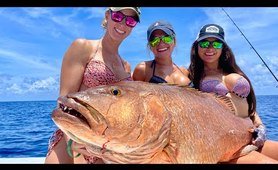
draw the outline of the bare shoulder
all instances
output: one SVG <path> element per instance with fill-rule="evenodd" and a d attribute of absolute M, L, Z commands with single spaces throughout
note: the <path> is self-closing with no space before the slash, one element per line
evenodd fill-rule
<path fill-rule="evenodd" d="M 151 61 L 143 61 L 139 63 L 138 63 L 135 68 L 132 75 L 133 79 L 134 80 L 145 81 L 146 77 L 146 67 L 147 69 L 148 65 L 151 65 Z"/>
<path fill-rule="evenodd" d="M 139 63 L 138 63 L 135 68 L 135 70 L 142 72 L 143 70 L 145 72 L 147 68 L 150 68 L 152 63 L 152 61 L 143 61 Z"/>
<path fill-rule="evenodd" d="M 91 53 L 97 48 L 98 40 L 89 40 L 81 38 L 77 38 L 79 39 L 74 40 L 71 44 L 65 55 L 65 58 L 69 58 L 74 61 L 79 60 L 80 60 L 86 63 L 89 59 Z"/>
<path fill-rule="evenodd" d="M 184 68 L 186 67 L 181 66 L 179 67 L 182 73 L 187 76 L 189 75 L 189 73 L 188 69 Z"/>
<path fill-rule="evenodd" d="M 146 65 L 146 62 L 144 61 L 139 63 L 138 63 L 135 68 L 135 69 L 139 69 L 140 70 L 145 69 Z"/>
<path fill-rule="evenodd" d="M 182 85 L 189 85 L 190 81 L 191 82 L 189 78 L 188 79 L 189 72 L 186 68 L 181 66 L 182 67 L 179 67 L 177 66 L 180 71 L 181 72 L 175 72 L 178 73 L 173 75 L 174 77 L 175 84 Z"/>
<path fill-rule="evenodd" d="M 72 50 L 76 51 L 83 50 L 87 50 L 88 47 L 89 49 L 91 42 L 91 40 L 83 39 L 84 38 L 79 38 L 75 40 L 74 40 L 71 45 L 70 48 Z"/>

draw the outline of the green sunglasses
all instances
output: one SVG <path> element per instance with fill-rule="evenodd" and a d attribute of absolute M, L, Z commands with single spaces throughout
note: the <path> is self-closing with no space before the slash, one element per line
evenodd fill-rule
<path fill-rule="evenodd" d="M 160 42 L 161 39 L 164 43 L 171 44 L 172 44 L 174 40 L 174 37 L 170 35 L 166 35 L 164 36 L 158 37 L 154 37 L 154 39 L 150 41 L 149 42 L 150 46 L 153 47 L 157 46 Z"/>
<path fill-rule="evenodd" d="M 223 47 L 223 43 L 218 41 L 211 41 L 213 42 L 206 40 L 202 41 L 201 41 L 198 43 L 201 48 L 207 48 L 211 45 L 209 44 L 212 44 L 212 47 L 216 49 L 221 49 Z"/>

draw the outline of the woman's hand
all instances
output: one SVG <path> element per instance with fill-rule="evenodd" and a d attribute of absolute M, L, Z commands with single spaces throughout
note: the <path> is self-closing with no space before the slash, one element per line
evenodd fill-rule
<path fill-rule="evenodd" d="M 69 142 L 72 141 L 69 145 L 68 143 L 68 148 L 66 149 L 72 149 L 72 151 L 77 152 L 75 153 L 81 154 L 85 156 L 92 156 L 86 149 L 84 145 L 80 144 L 75 142 L 70 139 Z M 77 157 L 76 155 L 73 157 Z M 72 157 L 74 156 L 72 155 L 71 155 Z"/>
<path fill-rule="evenodd" d="M 264 143 L 266 140 L 266 130 L 264 126 L 263 125 L 259 125 L 259 126 L 251 131 L 253 134 L 254 141 L 253 139 L 252 144 L 258 147 L 259 148 L 261 148 L 264 144 Z"/>

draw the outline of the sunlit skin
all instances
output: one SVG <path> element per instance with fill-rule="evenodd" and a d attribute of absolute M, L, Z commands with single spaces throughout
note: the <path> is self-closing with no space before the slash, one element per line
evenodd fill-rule
<path fill-rule="evenodd" d="M 61 71 L 60 84 L 60 92 L 59 96 L 64 96 L 70 93 L 81 91 L 88 89 L 88 88 L 83 82 L 83 75 L 87 65 L 90 60 L 94 57 L 94 59 L 103 62 L 114 73 L 116 78 L 120 80 L 129 76 L 131 71 L 129 63 L 123 60 L 119 54 L 119 47 L 124 39 L 129 36 L 133 28 L 129 27 L 125 24 L 125 18 L 120 22 L 114 22 L 111 18 L 110 11 L 105 11 L 105 20 L 107 21 L 106 30 L 104 36 L 97 40 L 92 40 L 77 38 L 71 45 L 66 52 L 63 59 Z M 45 163 L 87 163 L 87 162 L 82 155 L 77 158 L 71 158 L 66 151 L 67 145 L 69 138 L 64 134 L 62 138 L 46 158 Z M 72 147 L 74 157 L 79 153 L 84 155 L 88 155 L 86 151 L 82 145 L 73 142 Z M 136 12 L 130 9 L 125 9 L 120 11 L 127 16 L 136 16 Z M 100 161 L 96 163 L 103 163 Z"/>
<path fill-rule="evenodd" d="M 171 55 L 174 49 L 175 45 L 175 41 L 171 44 L 164 43 L 161 39 L 159 43 L 157 46 L 153 47 L 151 47 L 151 51 L 152 51 L 156 59 L 157 63 L 160 63 L 161 60 L 165 65 L 165 61 L 167 57 L 167 60 L 172 60 L 171 57 Z M 152 33 L 153 37 L 159 37 L 168 35 L 164 32 L 165 31 L 160 30 L 156 30 Z M 159 59 L 162 58 L 164 59 Z"/>
<path fill-rule="evenodd" d="M 209 69 L 217 69 L 218 65 L 218 63 L 220 56 L 222 52 L 222 48 L 218 49 L 213 48 L 211 44 L 210 45 L 208 48 L 201 48 L 198 44 L 198 51 L 199 57 L 203 60 L 206 70 L 206 66 Z M 204 39 L 211 42 L 217 40 L 216 38 L 210 37 L 206 39 Z"/>
<path fill-rule="evenodd" d="M 179 68 L 173 63 L 172 56 L 173 51 L 176 45 L 176 40 L 175 37 L 173 43 L 169 44 L 165 43 L 161 40 L 160 40 L 159 44 L 153 47 L 152 48 L 149 44 L 149 47 L 153 54 L 155 58 L 154 57 L 156 64 L 155 75 L 164 78 L 168 83 L 173 84 L 183 85 L 187 85 L 191 82 L 190 81 L 188 77 L 188 73 L 187 69 L 183 67 L 179 67 Z M 152 61 L 144 61 L 140 63 L 135 67 L 135 68 L 132 76 L 133 80 L 140 81 L 144 81 L 148 82 L 152 76 L 153 74 L 153 70 L 151 67 Z M 167 34 L 163 31 L 159 29 L 155 30 L 152 34 L 153 37 L 157 37 L 166 36 Z"/>
<path fill-rule="evenodd" d="M 115 22 L 110 18 L 111 14 L 108 12 L 106 12 L 105 17 L 107 21 L 107 32 L 110 36 L 112 41 L 119 43 L 121 43 L 131 32 L 133 28 L 131 27 L 126 26 L 125 21 L 125 19 L 124 19 L 120 22 Z M 127 16 L 134 16 L 136 15 L 135 11 L 129 9 L 125 9 L 120 11 Z"/>
<path fill-rule="evenodd" d="M 208 48 L 201 48 L 198 44 L 198 55 L 202 60 L 204 64 L 204 75 L 202 81 L 207 80 L 218 80 L 224 84 L 231 91 L 237 81 L 240 77 L 242 76 L 236 73 L 229 73 L 231 74 L 224 73 L 222 69 L 224 66 L 219 67 L 219 59 L 222 53 L 223 48 L 217 49 L 213 48 L 211 43 Z M 278 142 L 269 140 L 266 140 L 263 147 L 257 151 L 253 151 L 249 154 L 241 157 L 230 162 L 231 163 L 235 163 L 239 164 L 244 163 L 277 163 L 278 157 L 277 151 L 275 151 L 278 146 Z M 239 97 L 233 93 L 228 93 L 226 96 L 230 98 L 233 102 L 238 112 L 236 116 L 245 117 L 243 118 L 249 117 L 248 110 L 248 106 L 247 99 Z M 253 123 L 256 125 L 263 124 L 260 118 L 257 114 L 253 119 Z M 211 37 L 204 39 L 212 42 L 218 38 Z"/>

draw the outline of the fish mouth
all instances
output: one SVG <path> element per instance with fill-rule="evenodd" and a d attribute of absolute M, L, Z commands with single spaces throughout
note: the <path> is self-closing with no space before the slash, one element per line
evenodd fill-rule
<path fill-rule="evenodd" d="M 108 128 L 107 129 L 107 124 L 104 118 L 101 113 L 84 101 L 74 96 L 62 96 L 57 99 L 58 106 L 52 113 L 52 118 L 57 126 L 67 135 L 73 140 L 78 143 L 85 144 L 86 148 L 90 148 L 91 152 L 96 154 L 101 152 L 104 148 L 103 144 L 107 143 L 108 139 L 104 136 L 105 132 Z"/>
<path fill-rule="evenodd" d="M 59 107 L 63 113 L 73 116 L 76 118 L 77 118 L 83 122 L 86 126 L 90 127 L 90 126 L 87 120 L 81 113 L 74 109 L 70 107 L 65 105 L 66 104 L 60 103 L 59 102 Z"/>
<path fill-rule="evenodd" d="M 96 109 L 80 99 L 76 97 L 70 96 L 72 97 L 66 96 L 68 97 L 59 97 L 57 101 L 58 103 L 58 110 L 60 110 L 60 114 L 67 118 L 74 123 L 80 123 L 84 125 L 88 128 L 90 129 L 94 129 L 98 126 L 101 126 L 102 132 L 100 133 L 104 133 L 104 131 L 107 127 L 107 125 L 105 119 L 100 112 L 96 110 Z"/>

